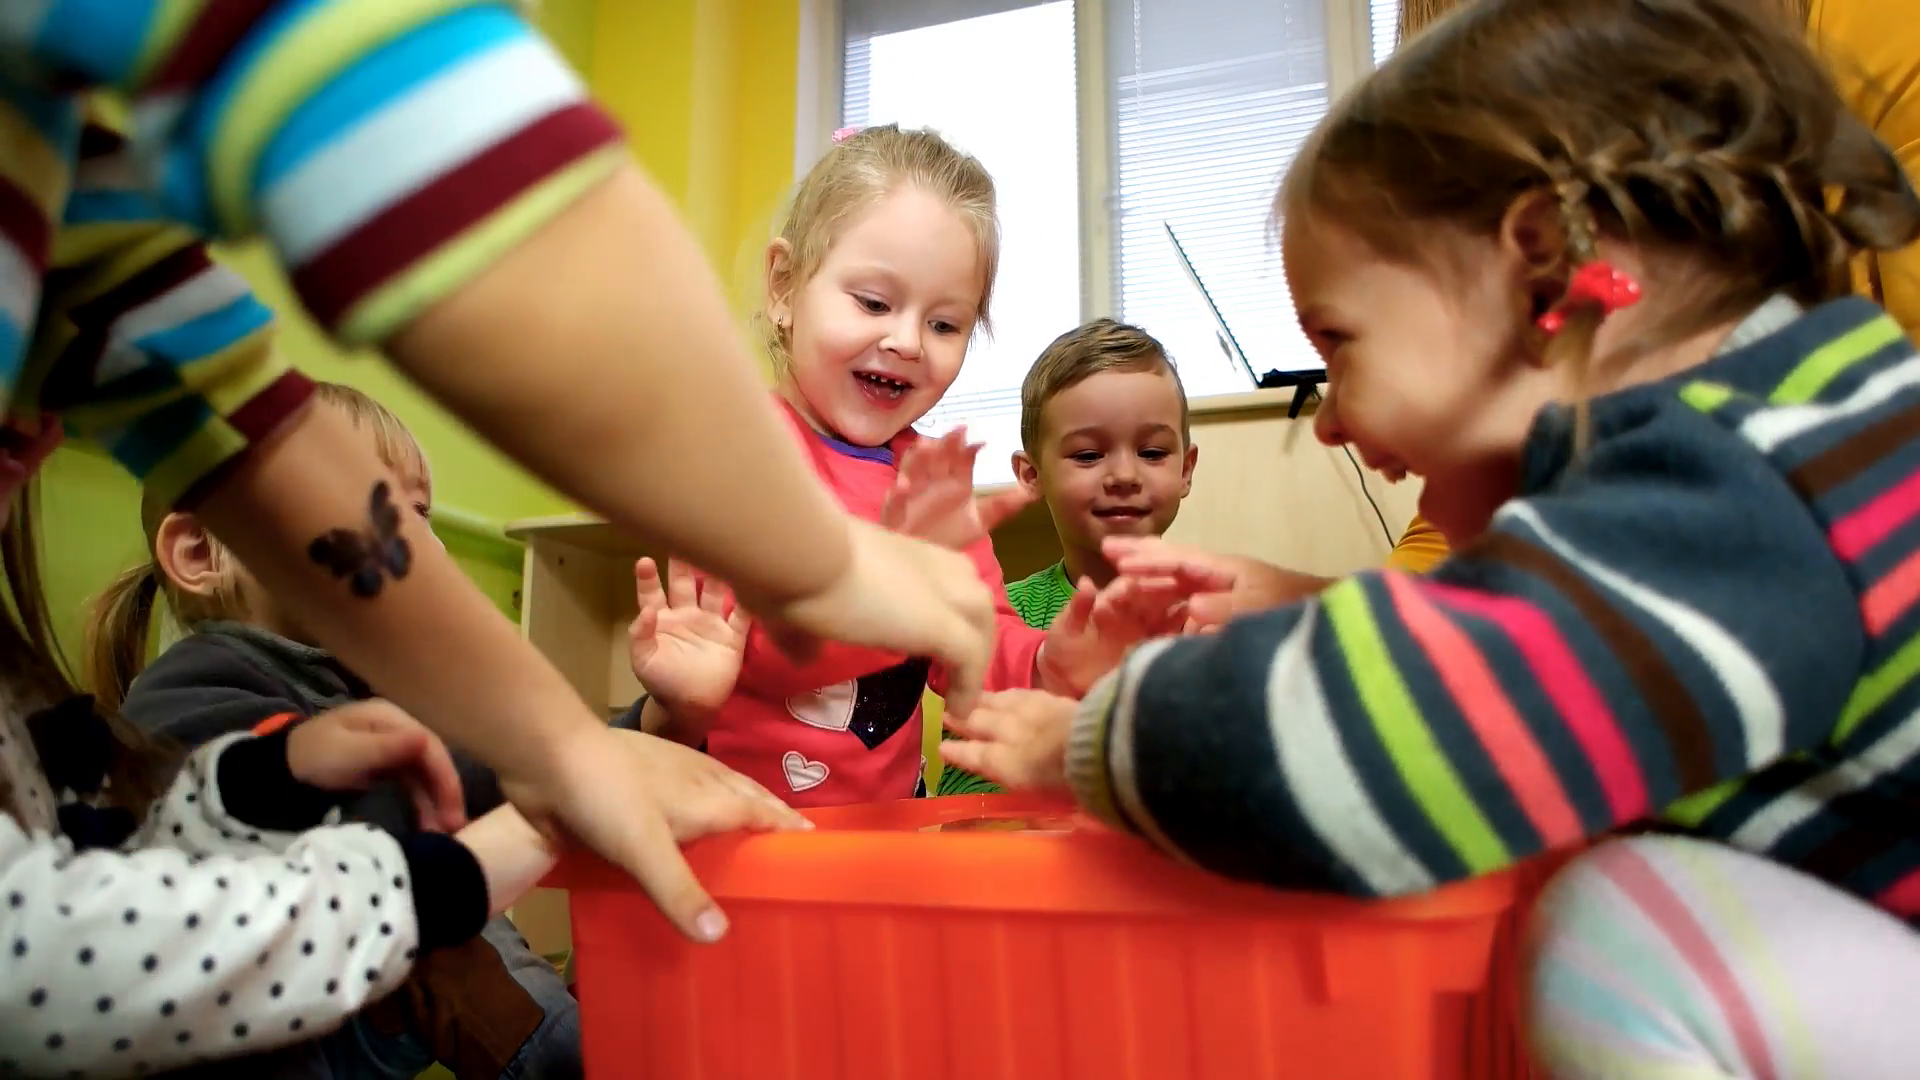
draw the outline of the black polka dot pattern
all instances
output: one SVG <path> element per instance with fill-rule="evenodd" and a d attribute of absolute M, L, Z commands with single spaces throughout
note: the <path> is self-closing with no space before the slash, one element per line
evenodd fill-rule
<path fill-rule="evenodd" d="M 259 1052 L 330 1030 L 358 1009 L 392 991 L 405 977 L 419 941 L 412 897 L 392 868 L 411 869 L 399 844 L 384 833 L 358 826 L 332 826 L 296 835 L 267 831 L 229 816 L 219 791 L 208 786 L 230 737 L 203 747 L 128 845 L 131 855 L 99 850 L 76 854 L 53 829 L 52 797 L 36 773 L 0 754 L 25 809 L 26 830 L 10 815 L 0 817 L 0 999 L 9 999 L 22 1028 L 8 1033 L 0 1075 L 126 1075 L 139 1071 L 164 1072 L 206 1059 Z M 27 745 L 13 730 L 0 691 L 0 728 L 14 745 Z M 41 797 L 47 812 L 34 821 Z"/>

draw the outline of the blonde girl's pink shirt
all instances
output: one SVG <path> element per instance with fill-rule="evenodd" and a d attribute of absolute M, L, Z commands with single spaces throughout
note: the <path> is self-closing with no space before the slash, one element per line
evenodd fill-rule
<path fill-rule="evenodd" d="M 900 799 L 922 794 L 921 703 L 925 689 L 944 692 L 946 672 L 922 659 L 830 643 L 803 664 L 789 659 L 757 624 L 750 629 L 740 680 L 711 727 L 706 748 L 716 759 L 752 778 L 796 807 L 814 807 Z M 849 512 L 867 521 L 878 521 L 883 503 L 897 476 L 896 458 L 919 437 L 909 430 L 882 448 L 852 446 L 819 434 L 783 403 L 783 411 L 807 459 Z M 986 680 L 989 689 L 1030 687 L 1043 632 L 1027 626 L 1007 601 L 1002 572 L 988 539 L 966 550 L 997 597 L 998 639 Z"/>

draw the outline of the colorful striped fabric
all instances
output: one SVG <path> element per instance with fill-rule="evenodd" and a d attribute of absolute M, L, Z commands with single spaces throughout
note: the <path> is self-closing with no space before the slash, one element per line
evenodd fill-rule
<path fill-rule="evenodd" d="M 1906 1080 L 1920 1055 L 1920 1030 L 1912 1022 L 1910 1003 L 1920 990 L 1920 937 L 1888 913 L 1785 866 L 1720 844 L 1670 836 L 1645 836 L 1608 842 L 1576 860 L 1557 878 L 1531 914 L 1525 1008 L 1535 1067 L 1558 1080 L 1611 1080 L 1622 1077 L 1668 1080 Z"/>
<path fill-rule="evenodd" d="M 271 359 L 271 317 L 238 279 L 210 262 L 197 238 L 263 235 L 280 256 L 303 303 L 326 329 L 347 345 L 378 343 L 468 280 L 619 165 L 619 135 L 557 55 L 506 4 L 450 0 L 29 0 L 0 5 L 0 179 L 0 403 L 16 411 L 51 409 L 165 494 L 180 495 L 278 424 L 305 396 L 306 384 Z M 112 130 L 86 115 L 110 106 L 125 121 Z"/>
<path fill-rule="evenodd" d="M 1920 358 L 1893 322 L 1868 302 L 1849 298 L 1803 314 L 1785 299 L 1763 306 L 1718 356 L 1674 381 L 1626 389 L 1591 403 L 1593 445 L 1576 464 L 1568 411 L 1543 412 L 1525 449 L 1521 493 L 1498 512 L 1487 535 L 1423 578 L 1385 570 L 1338 583 L 1317 601 L 1237 621 L 1215 635 L 1154 643 L 1138 652 L 1083 702 L 1069 752 L 1069 774 L 1085 805 L 1218 871 L 1274 884 L 1372 895 L 1407 893 L 1497 869 L 1523 857 L 1665 812 L 1672 824 L 1791 864 L 1910 917 L 1920 915 L 1920 853 L 1908 794 L 1920 784 Z"/>

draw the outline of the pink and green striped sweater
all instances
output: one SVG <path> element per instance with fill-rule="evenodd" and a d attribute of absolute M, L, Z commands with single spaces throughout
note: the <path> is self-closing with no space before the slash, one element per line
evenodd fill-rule
<path fill-rule="evenodd" d="M 1236 621 L 1217 635 L 1158 641 L 1138 650 L 1082 702 L 1069 751 L 1069 775 L 1082 802 L 1104 818 L 1220 872 L 1277 886 L 1377 895 L 1410 893 L 1498 869 L 1529 855 L 1651 818 L 1798 866 L 1910 919 L 1920 914 L 1920 614 L 1920 357 L 1895 323 L 1867 301 L 1847 298 L 1804 313 L 1785 299 L 1761 307 L 1710 362 L 1671 381 L 1631 388 L 1592 402 L 1592 446 L 1576 461 L 1567 410 L 1543 412 L 1524 451 L 1520 493 L 1497 513 L 1488 533 L 1424 578 L 1386 570 L 1343 581 L 1315 601 Z"/>

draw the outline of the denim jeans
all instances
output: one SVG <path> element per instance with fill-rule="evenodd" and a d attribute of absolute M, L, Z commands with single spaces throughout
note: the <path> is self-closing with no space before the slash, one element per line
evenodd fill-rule
<path fill-rule="evenodd" d="M 212 1063 L 168 1075 L 175 1080 L 383 1080 L 411 1080 L 435 1062 L 423 1039 L 411 1032 L 390 1036 L 379 1031 L 362 1015 L 326 1037 L 265 1054 Z M 511 977 L 529 994 L 545 1016 L 502 1074 L 503 1080 L 573 1080 L 584 1076 L 578 1006 L 554 967 L 533 953 L 507 919 L 497 918 L 488 923 L 481 936 L 498 951 Z"/>
<path fill-rule="evenodd" d="M 544 1011 L 544 1019 L 502 1075 L 503 1080 L 569 1080 L 583 1076 L 578 1005 L 551 964 L 534 954 L 507 918 L 492 919 L 481 935 L 499 952 L 511 976 Z M 432 1054 L 413 1032 L 390 1037 L 377 1031 L 363 1018 L 358 1018 L 320 1043 L 334 1080 L 410 1080 L 434 1063 Z"/>

